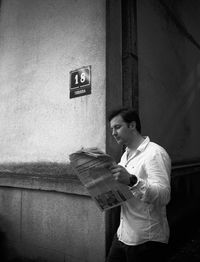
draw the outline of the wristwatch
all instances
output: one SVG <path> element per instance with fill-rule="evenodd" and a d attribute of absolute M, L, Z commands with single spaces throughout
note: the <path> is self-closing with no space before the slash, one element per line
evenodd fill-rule
<path fill-rule="evenodd" d="M 137 177 L 134 175 L 130 175 L 130 176 L 129 180 L 130 178 L 130 182 L 128 186 L 130 187 L 134 186 L 137 182 Z"/>

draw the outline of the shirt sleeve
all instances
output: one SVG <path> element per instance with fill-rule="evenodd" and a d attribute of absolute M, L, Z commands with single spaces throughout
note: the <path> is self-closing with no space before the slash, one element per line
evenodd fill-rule
<path fill-rule="evenodd" d="M 138 180 L 137 184 L 132 187 L 131 190 L 134 196 L 142 201 L 149 203 L 156 203 L 159 205 L 167 205 L 170 200 L 171 189 L 170 186 L 171 161 L 171 160 L 166 152 L 158 152 L 149 158 L 150 159 L 145 160 L 144 165 L 141 171 L 146 173 L 144 177 L 147 177 L 144 179 L 138 178 Z"/>

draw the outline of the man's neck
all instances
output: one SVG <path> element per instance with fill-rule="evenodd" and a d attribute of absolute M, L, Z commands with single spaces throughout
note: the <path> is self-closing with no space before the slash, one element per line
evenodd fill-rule
<path fill-rule="evenodd" d="M 139 134 L 135 134 L 135 137 L 134 138 L 129 145 L 127 145 L 128 150 L 132 151 L 136 151 L 137 149 L 140 145 L 145 139 L 144 137 Z"/>

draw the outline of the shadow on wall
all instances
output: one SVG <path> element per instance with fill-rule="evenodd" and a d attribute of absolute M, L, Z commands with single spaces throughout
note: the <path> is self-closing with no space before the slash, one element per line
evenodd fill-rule
<path fill-rule="evenodd" d="M 12 249 L 11 251 L 8 245 L 6 234 L 2 229 L 1 227 L 0 230 L 0 262 L 48 262 L 45 260 L 35 259 L 31 259 L 23 258 L 16 254 L 16 252 L 12 252 L 14 251 Z"/>
<path fill-rule="evenodd" d="M 0 230 L 0 261 L 6 261 L 6 256 L 8 252 L 7 250 L 7 246 L 6 241 L 7 243 L 6 239 L 6 235 L 5 233 L 1 231 L 1 228 Z"/>
<path fill-rule="evenodd" d="M 11 226 L 8 221 L 3 217 L 5 216 L 0 215 L 0 262 L 8 262 L 13 260 L 10 258 L 13 258 L 17 256 L 17 254 L 13 247 L 10 246 L 9 243 L 7 235 L 7 232 L 11 230 Z"/>

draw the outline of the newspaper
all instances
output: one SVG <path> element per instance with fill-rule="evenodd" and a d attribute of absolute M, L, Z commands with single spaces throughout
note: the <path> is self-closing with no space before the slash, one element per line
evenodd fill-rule
<path fill-rule="evenodd" d="M 123 202 L 129 199 L 133 196 L 128 187 L 128 186 L 118 182 L 114 179 L 112 174 L 109 168 L 116 164 L 110 155 L 106 154 L 97 148 L 82 148 L 82 149 L 74 153 L 69 156 L 70 163 L 75 172 L 82 183 L 87 189 L 92 198 L 96 203 L 102 212 L 103 211 L 110 209 L 119 205 Z"/>

